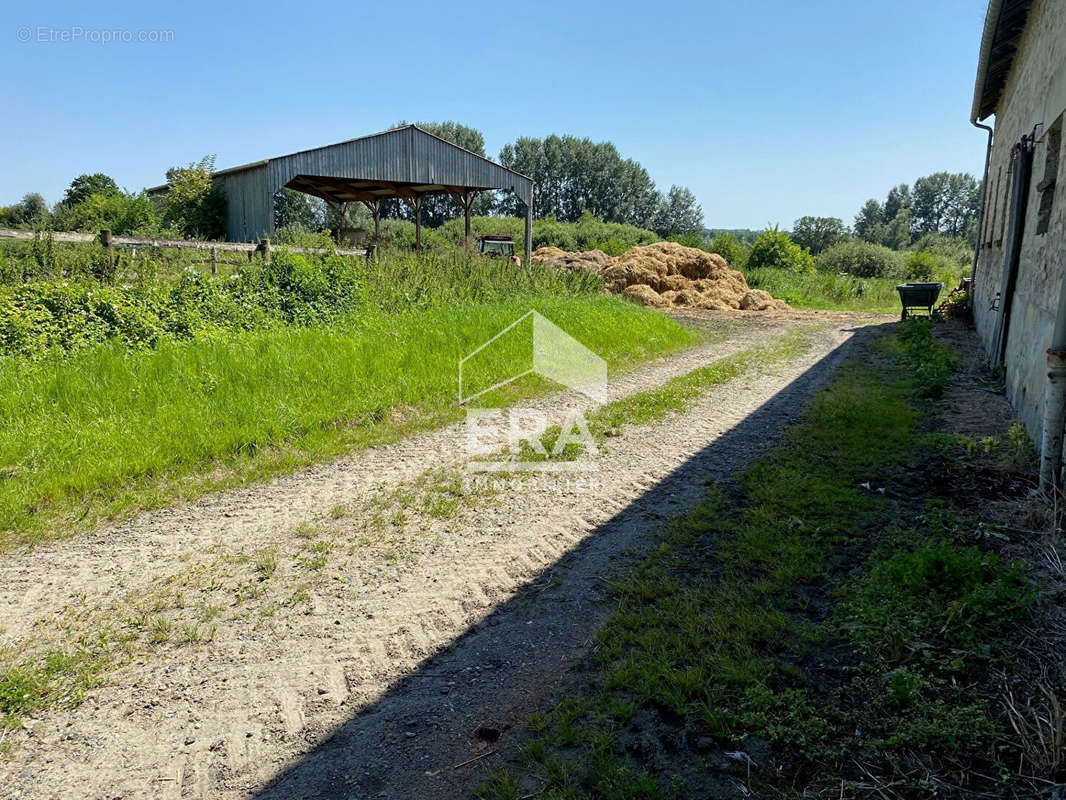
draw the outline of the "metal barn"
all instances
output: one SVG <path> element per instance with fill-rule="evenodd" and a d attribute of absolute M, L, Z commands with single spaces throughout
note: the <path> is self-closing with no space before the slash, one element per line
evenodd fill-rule
<path fill-rule="evenodd" d="M 331 204 L 363 202 L 374 216 L 376 235 L 380 229 L 381 201 L 399 197 L 415 211 L 417 245 L 421 246 L 421 208 L 426 196 L 451 195 L 463 209 L 469 238 L 471 208 L 477 193 L 488 190 L 511 190 L 526 205 L 524 250 L 528 261 L 532 243 L 533 182 L 530 178 L 433 135 L 413 125 L 407 126 L 335 144 L 272 158 L 215 172 L 215 178 L 223 184 L 227 202 L 226 236 L 229 241 L 255 241 L 274 233 L 273 195 L 283 187 L 321 197 Z M 166 185 L 148 190 L 152 193 L 166 192 Z"/>

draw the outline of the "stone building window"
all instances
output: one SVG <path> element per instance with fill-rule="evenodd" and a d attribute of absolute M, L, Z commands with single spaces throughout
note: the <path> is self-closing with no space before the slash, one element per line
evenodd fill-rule
<path fill-rule="evenodd" d="M 1041 235 L 1046 234 L 1049 229 L 1054 200 L 1061 147 L 1063 118 L 1061 114 L 1049 129 L 1045 138 L 1046 150 L 1045 164 L 1043 180 L 1038 184 L 1037 189 L 1040 195 L 1036 234 Z"/>

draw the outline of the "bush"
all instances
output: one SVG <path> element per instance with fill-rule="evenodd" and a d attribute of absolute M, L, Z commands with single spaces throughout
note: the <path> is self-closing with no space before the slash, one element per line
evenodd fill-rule
<path fill-rule="evenodd" d="M 252 266 L 227 278 L 210 278 L 189 268 L 169 287 L 149 280 L 121 288 L 88 281 L 75 283 L 29 283 L 0 291 L 0 356 L 36 357 L 50 351 L 78 351 L 107 340 L 117 340 L 131 348 L 153 347 L 161 338 L 187 339 L 212 329 L 249 330 L 275 323 L 305 325 L 328 322 L 352 310 L 362 303 L 363 294 L 355 260 L 337 256 L 307 257 L 278 250 L 268 265 Z"/>
<path fill-rule="evenodd" d="M 836 244 L 819 255 L 816 262 L 819 269 L 823 271 L 841 273 L 867 278 L 898 278 L 904 275 L 903 255 L 884 246 L 859 240 L 853 240 Z"/>
<path fill-rule="evenodd" d="M 906 258 L 905 267 L 905 276 L 908 281 L 929 281 L 933 279 L 939 266 L 939 262 L 936 256 L 928 251 L 913 252 Z"/>
<path fill-rule="evenodd" d="M 710 252 L 719 254 L 726 260 L 729 265 L 735 269 L 741 269 L 745 267 L 748 259 L 748 251 L 736 236 L 730 233 L 718 233 L 705 248 Z"/>
<path fill-rule="evenodd" d="M 221 186 L 213 181 L 214 165 L 214 156 L 209 156 L 184 168 L 172 168 L 167 171 L 168 190 L 163 199 L 163 222 L 177 230 L 184 236 L 191 238 L 216 239 L 222 238 L 225 228 L 226 198 Z"/>
<path fill-rule="evenodd" d="M 775 227 L 764 232 L 755 240 L 747 259 L 747 267 L 752 269 L 769 268 L 776 268 L 799 272 L 814 271 L 814 261 L 809 251 L 792 242 L 788 235 Z"/>
<path fill-rule="evenodd" d="M 967 267 L 972 263 L 973 247 L 960 237 L 951 237 L 935 233 L 926 233 L 911 245 L 910 249 L 916 251 L 927 251 L 936 256 L 942 269 L 963 267 Z"/>
<path fill-rule="evenodd" d="M 56 230 L 82 231 L 96 233 L 103 229 L 110 229 L 115 235 L 152 236 L 160 234 L 159 221 L 155 205 L 144 193 L 132 194 L 117 192 L 106 194 L 100 193 L 92 194 L 82 201 L 72 205 L 64 204 L 57 207 L 52 217 L 52 227 Z"/>

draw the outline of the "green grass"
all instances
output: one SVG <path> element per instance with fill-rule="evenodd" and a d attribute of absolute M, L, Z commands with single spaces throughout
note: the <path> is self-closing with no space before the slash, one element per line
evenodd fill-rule
<path fill-rule="evenodd" d="M 848 275 L 821 271 L 799 272 L 775 268 L 743 269 L 747 282 L 754 288 L 763 289 L 794 307 L 827 310 L 845 310 L 878 313 L 899 313 L 901 306 L 896 286 L 905 280 L 897 278 L 861 278 Z M 945 282 L 945 293 L 957 285 L 963 273 L 950 271 L 936 276 L 935 280 Z"/>
<path fill-rule="evenodd" d="M 84 697 L 86 692 L 102 683 L 102 674 L 112 662 L 122 645 L 122 637 L 114 634 L 97 633 L 94 637 L 84 637 L 69 648 L 49 650 L 32 659 L 9 658 L 7 653 L 0 651 L 0 702 L 0 730 L 16 726 L 25 715 L 48 708 L 76 706 Z"/>
<path fill-rule="evenodd" d="M 416 310 L 354 317 L 328 327 L 282 327 L 206 336 L 185 342 L 162 342 L 152 351 L 131 351 L 115 343 L 36 363 L 7 359 L 0 361 L 0 548 L 37 541 L 215 488 L 280 472 L 319 459 L 457 419 L 457 360 L 534 306 L 603 357 L 614 370 L 694 341 L 697 336 L 668 318 L 618 299 L 588 294 L 568 299 L 530 296 L 480 303 L 449 297 L 433 304 L 410 301 Z"/>
<path fill-rule="evenodd" d="M 973 543 L 977 522 L 949 503 L 920 495 L 897 501 L 875 487 L 893 485 L 932 455 L 918 409 L 943 378 L 938 367 L 915 372 L 915 362 L 945 363 L 951 348 L 914 331 L 917 321 L 877 350 L 896 357 L 897 366 L 871 366 L 852 359 L 813 401 L 802 423 L 788 430 L 781 446 L 743 473 L 734 498 L 712 489 L 699 507 L 662 530 L 658 547 L 615 587 L 616 605 L 577 688 L 530 720 L 525 742 L 479 791 L 481 797 L 514 798 L 535 789 L 541 798 L 674 798 L 714 796 L 715 788 L 735 780 L 728 752 L 762 753 L 750 780 L 741 767 L 739 780 L 756 796 L 836 796 L 863 780 L 892 786 L 897 797 L 919 791 L 930 775 L 951 776 L 950 780 L 994 781 L 1016 763 L 1017 749 L 998 713 L 999 701 L 988 670 L 1011 663 L 1010 630 L 1028 617 L 1035 594 L 1023 568 Z M 857 760 L 870 774 L 856 773 Z"/>

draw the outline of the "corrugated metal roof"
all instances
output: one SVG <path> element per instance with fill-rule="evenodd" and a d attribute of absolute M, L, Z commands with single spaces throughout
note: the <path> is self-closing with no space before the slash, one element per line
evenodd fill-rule
<path fill-rule="evenodd" d="M 325 164 L 333 161 L 330 151 L 351 151 L 364 149 L 360 145 L 371 144 L 372 140 L 383 138 L 387 140 L 377 147 L 371 146 L 371 149 L 384 156 L 391 151 L 395 153 L 397 143 L 401 146 L 406 143 L 401 137 L 407 132 L 412 141 L 423 136 L 457 152 L 454 156 L 459 159 L 472 159 L 503 171 L 523 180 L 532 182 L 531 178 L 508 168 L 432 134 L 414 125 L 408 125 L 402 127 L 344 141 L 334 144 L 308 149 L 219 170 L 214 173 L 214 177 L 223 177 L 261 167 L 273 163 L 289 160 L 298 161 L 302 164 L 314 163 Z M 167 190 L 167 184 L 147 189 L 149 193 Z M 429 148 L 423 145 L 420 149 L 424 155 Z M 488 188 L 511 188 L 509 187 L 486 187 Z"/>
<path fill-rule="evenodd" d="M 1027 22 L 1032 0 L 991 0 L 986 15 L 980 50 L 971 117 L 972 122 L 982 120 L 994 114 L 1009 74 L 1018 45 Z"/>

